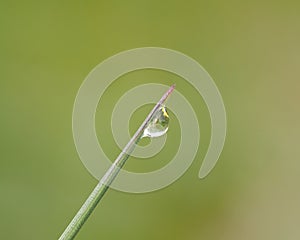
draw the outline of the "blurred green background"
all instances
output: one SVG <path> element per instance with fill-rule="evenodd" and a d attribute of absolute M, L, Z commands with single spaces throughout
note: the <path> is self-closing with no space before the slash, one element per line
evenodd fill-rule
<path fill-rule="evenodd" d="M 89 71 L 106 58 L 124 50 L 138 47 L 153 46 L 170 48 L 185 53 L 199 62 L 213 77 L 223 97 L 226 108 L 228 121 L 228 131 L 226 143 L 218 164 L 206 179 L 200 181 L 197 176 L 208 145 L 210 133 L 209 116 L 204 103 L 191 86 L 179 78 L 167 73 L 153 70 L 136 72 L 122 77 L 112 85 L 100 101 L 96 119 L 98 137 L 106 152 L 112 159 L 120 153 L 111 136 L 109 115 L 116 100 L 129 89 L 142 83 L 155 82 L 166 84 L 176 82 L 178 91 L 184 93 L 194 106 L 200 122 L 201 131 L 201 145 L 194 163 L 184 176 L 167 188 L 152 193 L 137 195 L 110 190 L 75 239 L 226 239 L 230 240 L 267 239 L 299 239 L 300 205 L 299 121 L 300 61 L 300 3 L 296 1 L 232 1 L 16 1 L 1 1 L 0 6 L 0 99 L 1 109 L 0 128 L 1 138 L 0 183 L 0 239 L 57 239 L 97 182 L 83 166 L 77 154 L 72 137 L 72 108 L 77 91 Z M 178 121 L 173 116 L 167 146 L 166 150 L 144 165 L 136 159 L 131 158 L 125 168 L 144 171 L 156 169 L 170 161 L 178 144 Z M 133 116 L 129 127 L 132 133 L 149 108 L 145 107 L 139 110 Z"/>

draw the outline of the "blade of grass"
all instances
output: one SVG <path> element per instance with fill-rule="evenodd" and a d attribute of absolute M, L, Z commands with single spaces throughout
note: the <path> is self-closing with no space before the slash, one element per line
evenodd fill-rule
<path fill-rule="evenodd" d="M 99 182 L 94 189 L 77 213 L 60 237 L 59 240 L 70 240 L 74 238 L 102 198 L 117 175 L 134 149 L 136 145 L 141 138 L 145 129 L 156 111 L 157 111 L 167 98 L 173 91 L 176 85 L 172 85 L 168 90 L 162 97 L 155 106 L 138 129 L 131 139 Z"/>

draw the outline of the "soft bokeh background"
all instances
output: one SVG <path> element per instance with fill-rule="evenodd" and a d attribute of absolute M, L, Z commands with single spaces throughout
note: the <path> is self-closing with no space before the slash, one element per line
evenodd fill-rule
<path fill-rule="evenodd" d="M 71 124 L 73 103 L 79 86 L 91 69 L 106 58 L 121 51 L 137 47 L 152 46 L 171 48 L 187 54 L 204 66 L 214 79 L 224 99 L 228 120 L 228 134 L 224 150 L 216 167 L 206 179 L 200 181 L 197 176 L 209 142 L 209 116 L 201 97 L 183 80 L 158 71 L 141 71 L 124 76 L 114 83 L 100 101 L 97 113 L 97 130 L 101 144 L 111 159 L 120 152 L 113 141 L 109 127 L 109 115 L 116 100 L 131 87 L 142 83 L 155 82 L 169 84 L 176 81 L 178 90 L 184 93 L 192 103 L 200 120 L 202 132 L 200 149 L 192 166 L 181 179 L 163 190 L 141 195 L 128 194 L 110 190 L 78 235 L 77 239 L 221 239 L 225 240 L 272 239 L 299 239 L 300 208 L 299 113 L 300 71 L 300 5 L 298 1 L 232 1 L 16 1 L 0 1 L 0 101 L 1 107 L 0 130 L 1 137 L 0 184 L 0 239 L 57 239 L 97 182 L 84 167 L 79 159 L 73 142 Z M 131 159 L 126 167 L 133 170 L 156 169 L 161 166 L 157 159 L 171 159 L 174 149 L 169 148 L 144 166 L 136 159 Z M 169 134 L 174 136 L 168 144 L 178 146 L 178 123 L 176 119 L 171 125 Z M 140 121 L 147 109 L 136 111 L 130 124 L 131 132 Z"/>

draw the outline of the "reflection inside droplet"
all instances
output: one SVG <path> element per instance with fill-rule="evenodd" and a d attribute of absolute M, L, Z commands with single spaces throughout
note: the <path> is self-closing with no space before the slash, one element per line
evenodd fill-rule
<path fill-rule="evenodd" d="M 155 112 L 151 120 L 145 130 L 142 137 L 148 137 L 152 138 L 155 137 L 159 137 L 163 135 L 168 131 L 169 121 L 169 116 L 165 107 L 163 106 L 162 106 Z"/>

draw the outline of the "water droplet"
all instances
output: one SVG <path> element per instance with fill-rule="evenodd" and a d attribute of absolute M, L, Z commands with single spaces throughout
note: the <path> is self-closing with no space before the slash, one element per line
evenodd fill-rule
<path fill-rule="evenodd" d="M 151 120 L 145 130 L 142 137 L 148 137 L 152 138 L 155 137 L 159 137 L 163 135 L 168 131 L 169 121 L 169 116 L 165 107 L 163 106 L 162 106 L 155 112 Z"/>

